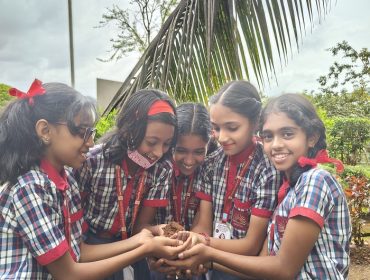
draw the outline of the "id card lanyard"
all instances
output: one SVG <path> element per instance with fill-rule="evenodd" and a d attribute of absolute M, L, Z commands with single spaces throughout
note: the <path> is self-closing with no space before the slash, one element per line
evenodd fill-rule
<path fill-rule="evenodd" d="M 119 214 L 119 219 L 121 231 L 121 235 L 122 239 L 127 239 L 126 214 L 129 203 L 133 190 L 134 185 L 135 177 L 130 180 L 127 184 L 125 191 L 122 194 L 122 188 L 121 167 L 118 165 L 115 166 L 116 184 L 116 190 L 118 202 Z M 133 212 L 132 217 L 131 225 L 133 226 L 137 217 L 141 201 L 144 193 L 145 183 L 147 172 L 143 171 L 141 175 L 139 180 L 138 189 L 136 193 Z M 123 166 L 126 178 L 128 178 L 128 169 L 125 160 Z"/>
<path fill-rule="evenodd" d="M 226 184 L 226 188 L 225 201 L 222 214 L 222 220 L 221 218 L 222 223 L 227 223 L 229 219 L 229 215 L 233 204 L 233 199 L 242 179 L 245 175 L 249 167 L 254 156 L 255 150 L 255 148 L 249 156 L 247 161 L 244 165 L 242 169 L 239 174 L 237 174 L 233 181 L 230 175 L 230 162 L 229 157 L 227 164 L 228 168 Z M 231 187 L 229 189 L 229 185 L 230 183 Z"/>
<path fill-rule="evenodd" d="M 184 179 L 179 177 L 178 184 L 176 183 L 176 179 L 174 175 L 173 178 L 172 186 L 173 204 L 173 215 L 175 219 L 175 221 L 181 224 L 183 223 L 183 220 L 186 225 L 188 221 L 187 213 L 189 205 L 190 197 L 192 192 L 193 186 L 193 175 L 191 175 L 189 179 L 189 184 L 185 197 L 185 201 L 183 209 L 182 210 L 181 204 L 182 206 L 182 194 L 184 183 Z"/>

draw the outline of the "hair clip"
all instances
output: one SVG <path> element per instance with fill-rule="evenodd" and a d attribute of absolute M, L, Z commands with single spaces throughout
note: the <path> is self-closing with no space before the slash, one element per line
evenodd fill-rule
<path fill-rule="evenodd" d="M 39 80 L 35 79 L 31 86 L 30 87 L 27 93 L 21 91 L 15 88 L 12 88 L 8 90 L 9 95 L 17 97 L 19 99 L 28 99 L 28 103 L 31 105 L 35 104 L 34 103 L 33 97 L 36 96 L 45 94 L 46 90 L 42 87 L 42 82 Z"/>

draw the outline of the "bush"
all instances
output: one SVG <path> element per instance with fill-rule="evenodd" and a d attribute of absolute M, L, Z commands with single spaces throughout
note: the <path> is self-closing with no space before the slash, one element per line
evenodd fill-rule
<path fill-rule="evenodd" d="M 106 116 L 101 117 L 96 125 L 97 131 L 96 135 L 96 139 L 98 139 L 108 131 L 114 127 L 117 114 L 117 110 L 115 109 Z"/>
<path fill-rule="evenodd" d="M 367 156 L 366 149 L 369 143 L 370 137 L 370 121 L 366 118 L 351 118 L 337 117 L 333 119 L 333 125 L 328 130 L 328 145 L 333 156 L 342 160 L 345 164 L 355 165 L 360 162 L 361 162 L 362 156 L 366 157 L 367 162 Z"/>
<path fill-rule="evenodd" d="M 340 174 L 336 174 L 335 176 L 342 185 L 346 195 L 351 218 L 352 230 L 352 239 L 355 244 L 359 246 L 364 246 L 364 232 L 363 225 L 364 225 L 366 216 L 368 215 L 370 211 L 369 207 L 370 201 L 370 165 L 365 165 L 363 166 L 345 166 L 344 171 Z M 329 171 L 332 174 L 336 173 L 333 167 L 325 164 L 320 166 Z"/>

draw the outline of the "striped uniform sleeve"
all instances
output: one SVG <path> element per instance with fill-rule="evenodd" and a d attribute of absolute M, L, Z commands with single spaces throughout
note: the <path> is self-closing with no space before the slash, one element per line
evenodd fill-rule
<path fill-rule="evenodd" d="M 212 183 L 213 171 L 211 167 L 214 165 L 209 161 L 206 160 L 203 164 L 199 173 L 196 179 L 195 185 L 196 197 L 202 200 L 208 201 L 212 202 Z"/>
<path fill-rule="evenodd" d="M 161 163 L 155 166 L 153 171 L 148 173 L 146 182 L 146 186 L 148 189 L 144 198 L 143 202 L 143 206 L 154 207 L 166 207 L 168 204 L 168 196 L 167 198 L 168 191 L 172 182 L 172 175 L 173 169 L 168 166 L 170 165 Z"/>
<path fill-rule="evenodd" d="M 258 175 L 257 182 L 255 185 L 254 194 L 255 202 L 250 214 L 261 217 L 268 218 L 272 215 L 274 210 L 276 206 L 278 190 L 281 184 L 282 178 L 280 173 L 274 167 L 270 165 L 270 166 L 264 168 L 262 172 Z"/>
<path fill-rule="evenodd" d="M 68 251 L 68 245 L 64 233 L 64 226 L 63 222 L 62 211 L 57 202 L 56 197 L 45 191 L 47 187 L 34 184 L 28 184 L 21 187 L 15 193 L 13 197 L 13 202 L 15 209 L 15 213 L 18 224 L 20 234 L 25 244 L 30 252 L 37 260 L 42 265 L 46 265 L 58 259 Z"/>
<path fill-rule="evenodd" d="M 316 169 L 309 172 L 304 173 L 303 175 L 297 183 L 295 189 L 294 189 L 296 197 L 295 205 L 293 207 L 289 215 L 289 218 L 297 216 L 303 216 L 312 220 L 316 223 L 322 228 L 324 224 L 325 218 L 329 215 L 332 210 L 334 206 L 334 201 L 333 194 L 326 180 L 326 176 L 331 176 L 325 171 Z"/>

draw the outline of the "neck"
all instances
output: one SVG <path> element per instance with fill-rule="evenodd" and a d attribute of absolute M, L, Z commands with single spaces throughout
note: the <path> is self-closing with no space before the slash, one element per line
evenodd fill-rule
<path fill-rule="evenodd" d="M 129 174 L 132 176 L 137 172 L 140 167 L 130 159 L 127 157 L 126 156 L 126 161 Z"/>

